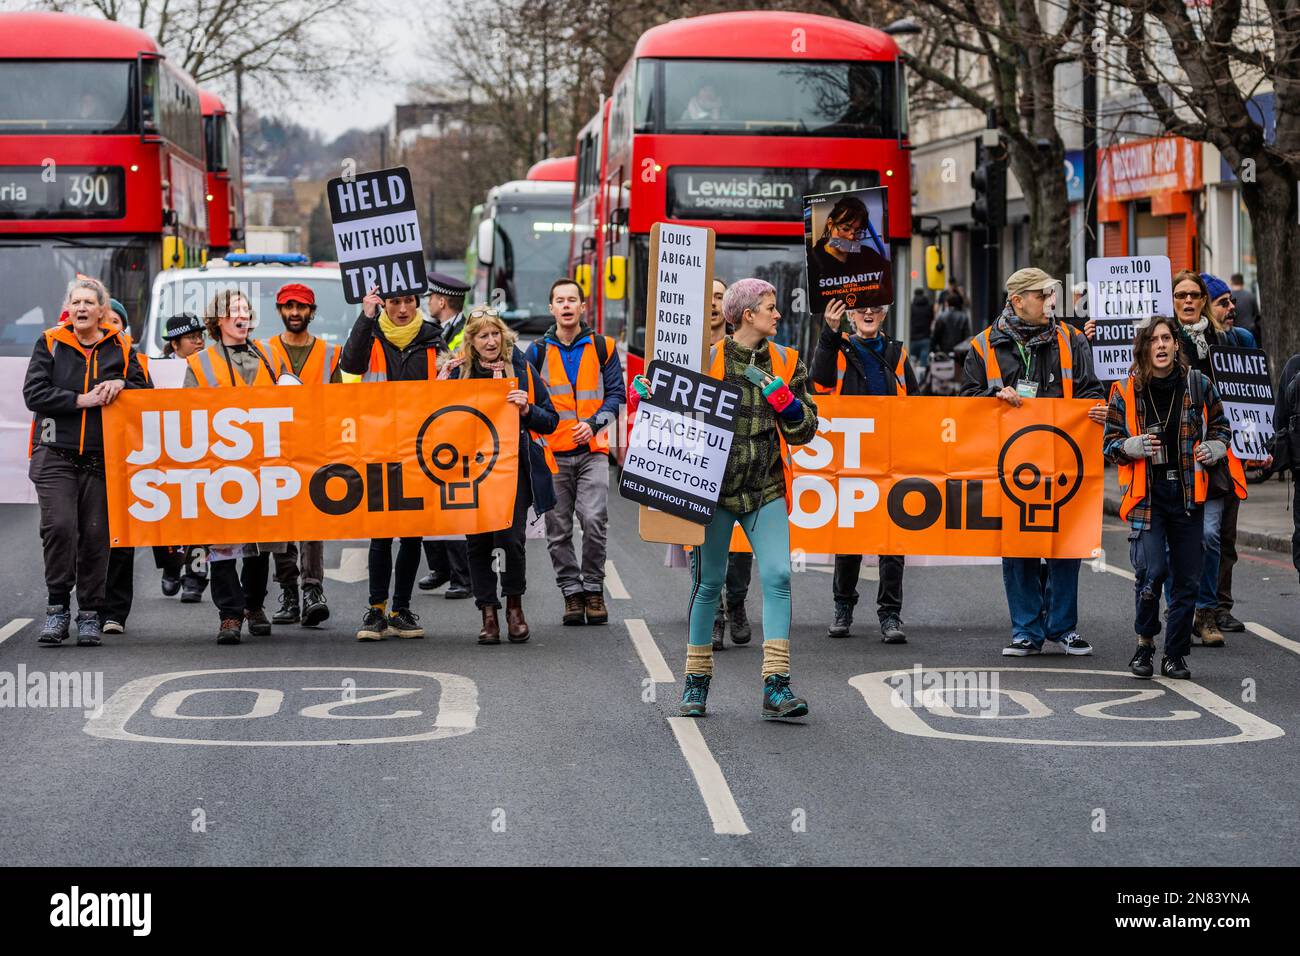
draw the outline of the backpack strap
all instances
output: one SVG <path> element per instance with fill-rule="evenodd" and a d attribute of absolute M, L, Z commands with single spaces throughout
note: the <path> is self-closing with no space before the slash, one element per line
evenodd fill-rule
<path fill-rule="evenodd" d="M 599 363 L 599 367 L 602 371 L 608 362 L 609 357 L 608 342 L 606 337 L 593 332 L 592 336 Z"/>

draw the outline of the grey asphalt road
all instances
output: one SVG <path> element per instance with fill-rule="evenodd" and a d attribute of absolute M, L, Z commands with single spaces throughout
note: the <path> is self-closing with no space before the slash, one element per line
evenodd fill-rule
<path fill-rule="evenodd" d="M 35 507 L 1 507 L 0 681 L 82 671 L 103 681 L 104 711 L 88 719 L 83 698 L 61 707 L 0 706 L 0 863 L 11 865 L 448 864 L 896 865 L 900 864 L 1269 865 L 1300 863 L 1300 792 L 1296 789 L 1300 704 L 1300 633 L 1295 572 L 1280 555 L 1245 550 L 1236 576 L 1237 616 L 1260 626 L 1217 649 L 1194 649 L 1192 682 L 1138 681 L 1129 676 L 1132 595 L 1124 532 L 1108 518 L 1104 538 L 1110 570 L 1083 570 L 1080 629 L 1097 647 L 1092 657 L 1002 658 L 1008 628 L 999 566 L 909 567 L 904 583 L 908 645 L 884 646 L 874 626 L 869 579 L 851 640 L 829 640 L 830 574 L 812 567 L 794 575 L 793 687 L 810 701 L 811 715 L 799 725 L 761 721 L 759 641 L 720 652 L 706 720 L 675 721 L 685 643 L 688 573 L 663 567 L 664 547 L 639 541 L 633 505 L 613 497 L 610 557 L 623 589 L 609 584 L 610 624 L 566 629 L 543 541 L 530 541 L 527 608 L 535 637 L 527 644 L 478 647 L 474 605 L 418 591 L 414 607 L 430 634 L 425 640 L 359 644 L 353 636 L 365 599 L 365 582 L 326 582 L 333 617 L 321 631 L 290 627 L 232 648 L 217 646 L 213 605 L 185 606 L 161 595 L 148 551 L 136 555 L 136 603 L 126 633 L 98 649 L 42 648 L 35 643 L 44 601 Z M 947 681 L 948 693 L 891 698 L 890 674 L 918 667 Z M 358 541 L 328 544 L 327 567 L 356 567 Z M 756 582 L 749 613 L 761 613 Z"/>

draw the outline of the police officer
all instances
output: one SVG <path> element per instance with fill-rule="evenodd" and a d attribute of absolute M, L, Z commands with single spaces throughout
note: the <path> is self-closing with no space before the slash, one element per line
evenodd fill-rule
<path fill-rule="evenodd" d="M 270 338 L 267 343 L 274 361 L 291 371 L 305 386 L 317 386 L 341 381 L 340 363 L 342 348 L 312 335 L 308 330 L 317 309 L 314 291 L 303 283 L 289 283 L 279 289 L 275 299 L 285 331 Z M 280 607 L 271 618 L 273 624 L 281 625 L 299 622 L 305 627 L 316 627 L 329 618 L 329 609 L 323 593 L 323 542 L 318 541 L 288 542 L 286 551 L 274 553 L 275 578 L 281 589 Z M 303 584 L 301 606 L 299 595 L 299 578 Z"/>
<path fill-rule="evenodd" d="M 430 570 L 417 582 L 420 590 L 432 590 L 449 583 L 444 595 L 445 599 L 466 599 L 472 596 L 467 546 L 466 541 L 462 538 L 450 541 L 423 541 L 423 547 Z M 428 320 L 438 326 L 449 349 L 456 353 L 460 347 L 466 320 L 463 310 L 464 300 L 470 288 L 468 284 L 444 273 L 434 272 L 427 275 L 430 289 Z"/>

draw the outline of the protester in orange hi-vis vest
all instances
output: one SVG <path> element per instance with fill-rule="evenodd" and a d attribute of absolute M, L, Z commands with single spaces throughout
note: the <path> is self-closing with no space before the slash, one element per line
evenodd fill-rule
<path fill-rule="evenodd" d="M 274 385 L 287 368 L 276 362 L 266 344 L 250 340 L 250 333 L 257 321 L 249 300 L 238 290 L 226 289 L 217 292 L 207 309 L 204 322 L 213 344 L 206 349 L 189 357 L 184 387 L 232 387 Z M 286 550 L 286 543 L 241 544 L 209 543 L 209 570 L 213 596 L 220 618 L 218 644 L 240 644 L 243 621 L 248 621 L 250 635 L 269 636 L 272 625 L 264 610 L 269 574 L 270 552 Z M 237 559 L 242 559 L 242 569 L 237 568 Z"/>
<path fill-rule="evenodd" d="M 882 329 L 888 312 L 887 306 L 848 309 L 841 299 L 828 304 L 824 317 L 825 322 L 815 349 L 811 371 L 814 392 L 836 395 L 905 395 L 918 393 L 918 385 L 904 345 L 888 336 Z M 907 643 L 901 619 L 904 560 L 903 555 L 880 555 L 879 560 L 879 578 L 877 609 L 882 638 L 885 643 Z M 857 588 L 862 560 L 862 554 L 836 555 L 832 586 L 834 601 L 834 617 L 827 635 L 834 638 L 848 638 L 858 597 Z M 847 315 L 852 325 L 852 334 L 839 332 L 840 320 Z"/>
<path fill-rule="evenodd" d="M 519 446 L 514 510 L 510 527 L 466 536 L 471 586 L 483 620 L 477 643 L 488 645 L 500 643 L 498 580 L 506 602 L 507 634 L 510 643 L 524 643 L 531 633 L 523 612 L 522 599 L 526 589 L 526 529 L 530 505 L 538 515 L 546 515 L 556 503 L 552 483 L 557 466 L 547 443 L 560 421 L 541 375 L 530 365 L 515 344 L 515 336 L 494 308 L 480 307 L 469 312 L 463 331 L 461 347 L 440 373 L 440 377 L 463 381 L 488 378 L 516 380 L 506 400 L 518 410 Z M 499 551 L 505 559 L 499 568 L 494 558 Z"/>
<path fill-rule="evenodd" d="M 310 287 L 301 283 L 289 283 L 278 289 L 275 302 L 285 331 L 271 337 L 267 343 L 274 359 L 307 386 L 341 382 L 340 362 L 343 348 L 312 335 L 308 330 L 316 311 L 315 295 Z M 323 542 L 319 541 L 289 542 L 286 551 L 275 553 L 275 579 L 281 590 L 280 606 L 270 620 L 277 625 L 300 623 L 305 627 L 317 627 L 329 618 L 329 609 L 323 593 L 324 563 Z M 300 599 L 299 580 L 303 585 Z"/>
<path fill-rule="evenodd" d="M 1122 497 L 1119 515 L 1133 528 L 1130 549 L 1135 576 L 1137 648 L 1129 664 L 1133 675 L 1147 679 L 1153 675 L 1154 638 L 1161 628 L 1159 609 L 1162 586 L 1168 583 L 1170 592 L 1161 676 L 1187 680 L 1191 675 L 1185 659 L 1190 650 L 1195 602 L 1202 573 L 1203 512 L 1210 484 L 1206 469 L 1225 458 L 1232 434 L 1218 391 L 1207 375 L 1189 367 L 1180 350 L 1177 320 L 1160 317 L 1137 323 L 1132 371 L 1111 393 L 1103 447 L 1106 459 L 1118 465 Z"/>
<path fill-rule="evenodd" d="M 758 567 L 763 594 L 762 716 L 773 720 L 807 715 L 809 705 L 790 690 L 790 529 L 788 514 L 792 504 L 790 445 L 805 445 L 817 435 L 817 410 L 807 389 L 807 371 L 795 350 L 772 342 L 780 319 L 774 286 L 762 279 L 740 279 L 725 292 L 723 307 L 726 318 L 736 331 L 711 349 L 709 374 L 741 389 L 734 437 L 722 480 L 717 507 L 693 566 L 693 590 L 690 604 L 685 686 L 680 711 L 683 716 L 704 717 L 713 669 L 712 624 L 725 574 L 734 526 L 739 524 L 749 541 Z M 633 384 L 643 399 L 649 395 L 650 382 L 640 375 Z"/>
<path fill-rule="evenodd" d="M 594 333 L 585 323 L 586 302 L 581 288 L 573 279 L 557 279 L 550 288 L 549 307 L 556 323 L 528 349 L 527 360 L 542 375 L 560 422 L 548 441 L 560 469 L 554 477 L 556 505 L 545 517 L 548 548 L 564 602 L 564 625 L 603 624 L 609 620 L 603 592 L 606 547 L 609 480 L 609 433 L 627 396 L 614 339 Z M 583 532 L 581 563 L 574 552 L 573 535 L 575 513 Z"/>
<path fill-rule="evenodd" d="M 345 373 L 362 375 L 362 382 L 436 380 L 438 353 L 447 351 L 437 325 L 426 320 L 416 295 L 399 295 L 382 298 L 372 286 L 345 345 L 340 366 Z M 424 638 L 424 631 L 409 606 L 420 564 L 421 536 L 401 537 L 394 565 L 391 538 L 371 539 L 368 556 L 369 580 L 369 601 L 356 636 L 359 641 L 378 641 L 389 633 L 402 638 Z M 392 607 L 388 604 L 390 585 L 392 589 Z"/>
<path fill-rule="evenodd" d="M 36 341 L 23 386 L 25 405 L 33 414 L 29 475 L 37 493 L 47 595 L 46 616 L 38 641 L 43 644 L 60 644 L 70 636 L 72 591 L 77 597 L 77 645 L 98 646 L 102 640 L 100 613 L 104 602 L 110 552 L 108 511 L 101 409 L 116 400 L 123 388 L 149 388 L 137 356 L 118 330 L 101 320 L 109 295 L 100 280 L 80 276 L 69 285 L 64 305 L 70 321 L 43 332 Z"/>
<path fill-rule="evenodd" d="M 1082 333 L 1057 319 L 1054 314 L 1058 281 L 1039 268 L 1026 268 L 1013 273 L 1006 281 L 1007 304 L 992 326 L 973 338 L 965 364 L 962 396 L 994 397 L 1015 407 L 1035 398 L 1097 399 L 1088 416 L 1099 425 L 1106 421 L 1105 391 L 1093 372 L 1090 346 Z M 1077 632 L 1079 558 L 1002 558 L 1003 577 L 1011 618 L 1012 640 L 1002 651 L 1007 657 L 1040 654 L 1045 640 L 1057 641 L 1068 655 L 1091 655 L 1093 647 Z"/>

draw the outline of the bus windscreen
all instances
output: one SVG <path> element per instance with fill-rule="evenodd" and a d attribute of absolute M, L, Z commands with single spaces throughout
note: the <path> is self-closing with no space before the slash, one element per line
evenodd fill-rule
<path fill-rule="evenodd" d="M 117 61 L 0 61 L 0 133 L 125 133 L 132 131 L 131 76 L 133 63 Z"/>

